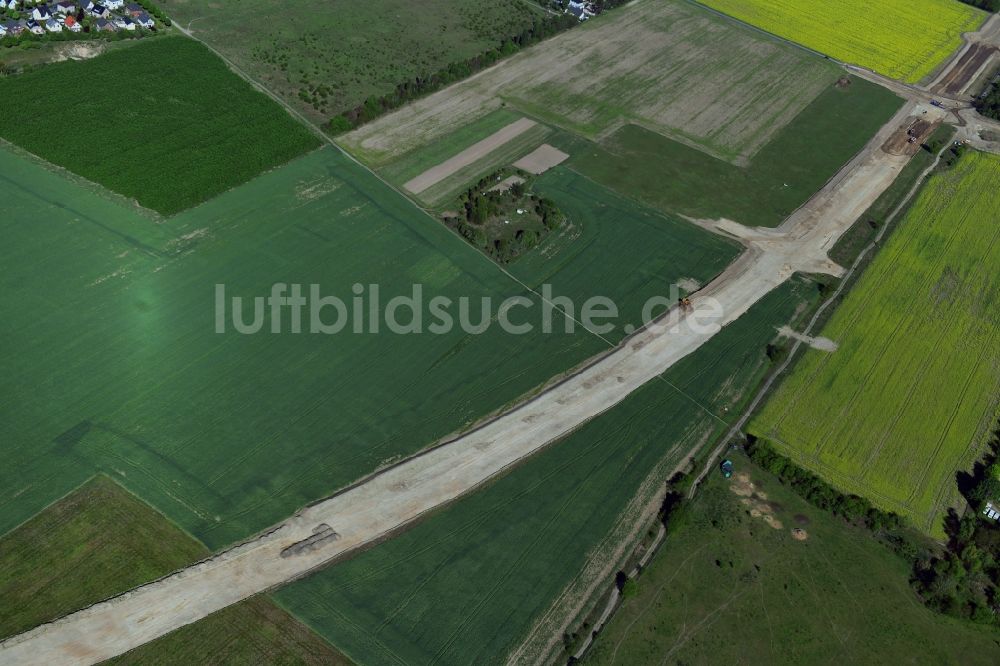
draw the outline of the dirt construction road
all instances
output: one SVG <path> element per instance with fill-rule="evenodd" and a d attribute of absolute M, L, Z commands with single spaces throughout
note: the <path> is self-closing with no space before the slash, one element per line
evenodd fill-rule
<path fill-rule="evenodd" d="M 382 472 L 333 497 L 308 508 L 255 539 L 170 576 L 0 643 L 0 664 L 91 664 L 118 655 L 243 599 L 303 575 L 337 557 L 392 533 L 425 513 L 468 492 L 533 453 L 609 409 L 709 340 L 717 329 L 737 319 L 757 301 L 799 271 L 839 274 L 841 269 L 827 259 L 826 251 L 892 182 L 909 158 L 885 154 L 880 148 L 891 134 L 923 111 L 911 102 L 835 180 L 777 230 L 749 229 L 728 221 L 704 224 L 740 239 L 748 249 L 737 262 L 693 298 L 693 309 L 675 326 L 653 326 L 641 331 L 599 361 L 476 430 Z M 337 538 L 313 538 L 327 526 L 337 533 Z"/>

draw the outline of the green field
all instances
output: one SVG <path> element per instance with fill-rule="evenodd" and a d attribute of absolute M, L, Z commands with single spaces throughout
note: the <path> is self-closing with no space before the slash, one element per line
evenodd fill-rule
<path fill-rule="evenodd" d="M 170 215 L 207 200 L 318 146 L 320 141 L 262 93 L 251 88 L 205 47 L 184 37 L 148 39 L 130 48 L 114 50 L 93 60 L 60 62 L 14 77 L 0 78 L 0 137 L 78 175 L 102 185 L 159 213 Z"/>
<path fill-rule="evenodd" d="M 401 664 L 458 664 L 501 663 L 567 585 L 580 581 L 585 565 L 601 564 L 638 519 L 630 500 L 647 501 L 686 454 L 709 444 L 748 397 L 768 364 L 764 351 L 778 327 L 818 294 L 813 283 L 797 279 L 771 294 L 694 354 L 608 412 L 477 493 L 437 513 L 385 543 L 279 591 L 275 599 L 358 663 Z M 650 486 L 642 483 L 655 469 L 659 475 Z M 697 402 L 723 417 L 719 420 L 697 407 Z"/>
<path fill-rule="evenodd" d="M 0 637 L 14 635 L 167 574 L 208 556 L 208 550 L 106 476 L 97 476 L 0 539 L 0 594 L 5 599 L 0 615 Z M 220 663 L 345 664 L 350 663 L 329 644 L 264 597 L 256 597 L 127 654 L 113 663 L 151 663 L 181 666 L 192 663 Z"/>
<path fill-rule="evenodd" d="M 155 579 L 205 557 L 208 553 L 204 546 L 182 532 L 142 501 L 126 492 L 108 477 L 97 476 L 0 539 L 0 595 L 4 600 L 0 618 L 0 637 L 10 636 Z"/>
<path fill-rule="evenodd" d="M 382 304 L 422 283 L 426 300 L 433 295 L 471 298 L 473 323 L 482 297 L 507 298 L 525 290 L 461 239 L 334 150 L 324 148 L 165 223 L 156 224 L 19 156 L 0 151 L 4 275 L 0 306 L 5 318 L 2 401 L 6 408 L 0 431 L 0 485 L 8 489 L 0 522 L 0 533 L 18 524 L 98 471 L 107 472 L 215 550 L 264 528 L 395 458 L 418 450 L 500 408 L 607 347 L 607 342 L 577 327 L 577 332 L 510 336 L 496 326 L 480 336 L 455 330 L 441 335 L 340 334 L 336 335 L 215 333 L 214 285 L 224 283 L 230 296 L 265 296 L 274 282 L 321 284 L 322 292 L 350 298 L 352 285 L 379 283 Z M 679 220 L 665 218 L 595 187 L 578 223 L 587 242 L 519 270 L 519 278 L 534 286 L 549 278 L 556 292 L 582 299 L 601 293 L 622 302 L 622 322 L 639 323 L 638 303 L 682 277 L 706 283 L 736 256 L 738 248 Z M 620 329 L 607 337 L 613 343 L 623 335 Z"/>
<path fill-rule="evenodd" d="M 908 517 L 917 527 L 936 536 L 944 535 L 941 519 L 946 508 L 959 505 L 954 473 L 971 468 L 998 417 L 1000 346 L 1000 286 L 992 269 L 1000 263 L 1000 231 L 995 213 L 1000 207 L 1000 158 L 974 152 L 963 157 L 956 166 L 930 180 L 897 229 L 820 334 L 840 344 L 835 354 L 809 350 L 751 426 L 753 434 L 772 440 L 782 452 L 846 490 L 866 496 L 881 507 Z"/>
<path fill-rule="evenodd" d="M 191 625 L 186 626 L 117 658 L 103 662 L 109 666 L 123 666 L 127 665 L 188 666 L 192 664 L 265 664 L 269 666 L 349 666 L 352 662 L 337 651 L 331 645 L 266 597 L 255 597 L 236 605 L 231 606 Z"/>
<path fill-rule="evenodd" d="M 340 137 L 339 142 L 372 166 L 383 167 L 424 146 L 443 141 L 453 132 L 505 107 L 588 138 L 598 139 L 631 122 L 735 164 L 747 161 L 844 72 L 833 64 L 773 38 L 734 23 L 683 0 L 660 0 L 635 3 L 614 10 L 525 50 L 490 69 L 429 96 Z"/>
<path fill-rule="evenodd" d="M 1000 662 L 1000 648 L 991 631 L 933 613 L 921 604 L 909 587 L 910 564 L 874 540 L 866 531 L 848 525 L 802 500 L 742 456 L 734 458 L 738 473 L 745 473 L 767 497 L 782 528 L 776 530 L 751 515 L 716 473 L 675 521 L 663 548 L 638 580 L 638 594 L 627 599 L 582 662 L 589 665 L 705 664 L 710 663 L 778 664 L 858 663 L 987 665 Z M 796 527 L 807 531 L 806 541 L 794 541 L 789 530 Z"/>
<path fill-rule="evenodd" d="M 372 98 L 394 93 L 398 84 L 434 73 L 454 62 L 463 61 L 500 46 L 501 42 L 527 28 L 544 15 L 540 6 L 523 0 L 377 0 L 361 3 L 344 0 L 320 3 L 292 2 L 277 6 L 269 0 L 221 0 L 212 4 L 187 0 L 160 0 L 159 4 L 181 25 L 190 26 L 196 36 L 214 46 L 261 82 L 318 122 Z M 300 97 L 300 91 L 307 91 L 308 101 Z"/>
<path fill-rule="evenodd" d="M 893 78 L 915 83 L 928 76 L 962 46 L 961 33 L 976 31 L 986 18 L 985 13 L 954 0 L 839 0 L 835 2 L 820 0 L 699 0 L 702 4 L 842 61 L 862 66 Z"/>
<path fill-rule="evenodd" d="M 628 125 L 597 144 L 564 134 L 549 141 L 572 156 L 567 165 L 596 181 L 657 208 L 698 218 L 728 218 L 749 226 L 775 227 L 823 186 L 899 109 L 903 101 L 885 89 L 854 77 L 846 89 L 832 84 L 776 135 L 745 167 L 736 166 L 635 125 Z"/>

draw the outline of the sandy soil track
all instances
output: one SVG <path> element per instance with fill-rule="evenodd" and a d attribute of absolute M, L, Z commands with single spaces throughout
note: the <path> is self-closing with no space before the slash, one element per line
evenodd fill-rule
<path fill-rule="evenodd" d="M 404 184 L 404 188 L 414 194 L 419 194 L 448 177 L 467 167 L 534 127 L 537 123 L 531 119 L 522 118 L 512 123 L 434 167 L 422 173 Z"/>
<path fill-rule="evenodd" d="M 727 220 L 705 225 L 740 239 L 748 249 L 741 258 L 693 298 L 694 309 L 676 326 L 653 326 L 637 333 L 609 354 L 569 378 L 475 430 L 399 464 L 301 512 L 253 540 L 165 578 L 0 643 L 0 664 L 91 664 L 118 655 L 248 597 L 304 575 L 338 557 L 393 533 L 427 512 L 470 491 L 625 399 L 628 395 L 701 346 L 715 334 L 712 326 L 722 327 L 743 315 L 751 306 L 798 271 L 839 274 L 841 269 L 826 258 L 828 248 L 893 181 L 909 158 L 885 154 L 880 148 L 891 134 L 911 122 L 917 106 L 909 103 L 857 158 L 812 201 L 777 230 L 749 229 Z M 292 548 L 311 539 L 322 526 L 329 526 L 338 536 L 322 540 L 316 548 Z"/>

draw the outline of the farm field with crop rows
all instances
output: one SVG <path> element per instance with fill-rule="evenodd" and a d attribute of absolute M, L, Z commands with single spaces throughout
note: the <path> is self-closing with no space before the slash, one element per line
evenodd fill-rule
<path fill-rule="evenodd" d="M 276 5 L 270 0 L 223 0 L 207 3 L 184 0 L 163 0 L 159 2 L 170 15 L 191 30 L 315 121 L 322 122 L 348 108 L 364 103 L 366 99 L 394 93 L 398 84 L 435 73 L 441 69 L 500 46 L 502 41 L 524 30 L 545 16 L 543 8 L 525 0 L 377 0 L 361 3 L 350 0 L 335 0 L 328 2 L 293 2 Z"/>
<path fill-rule="evenodd" d="M 99 470 L 106 472 L 214 549 L 250 535 L 403 454 L 413 452 L 503 406 L 621 339 L 621 329 L 603 339 L 581 329 L 550 334 L 508 335 L 495 325 L 482 335 L 465 334 L 457 325 L 446 334 L 293 334 L 286 316 L 281 333 L 215 333 L 215 284 L 225 284 L 227 296 L 265 297 L 275 282 L 321 285 L 322 293 L 351 300 L 352 284 L 379 284 L 382 303 L 421 284 L 425 297 L 470 298 L 472 322 L 480 322 L 481 297 L 492 297 L 494 314 L 501 300 L 526 290 L 463 241 L 332 148 L 316 151 L 160 225 L 22 157 L 0 150 L 0 187 L 7 211 L 0 224 L 8 241 L 2 253 L 7 288 L 0 293 L 5 319 L 2 401 L 8 414 L 0 426 L 0 484 L 9 489 L 0 532 L 13 527 Z M 663 217 L 593 186 L 594 209 L 576 220 L 585 243 L 520 269 L 519 278 L 532 285 L 551 280 L 555 292 L 583 300 L 599 293 L 623 303 L 620 323 L 639 323 L 638 302 L 680 279 L 706 283 L 738 254 L 735 245 L 681 221 Z M 633 251 L 606 254 L 623 243 Z"/>
<path fill-rule="evenodd" d="M 1000 657 L 1000 650 L 989 628 L 975 626 L 934 613 L 916 601 L 907 580 L 911 572 L 907 562 L 871 538 L 869 534 L 813 506 L 741 455 L 732 457 L 738 474 L 730 483 L 715 472 L 690 503 L 671 519 L 667 542 L 637 582 L 637 593 L 624 601 L 583 662 L 597 666 L 658 663 L 683 664 L 732 663 L 767 664 L 874 663 L 996 664 Z M 767 498 L 741 497 L 732 491 L 746 492 L 739 475 L 746 474 L 756 493 Z M 772 515 L 777 529 L 749 514 L 753 509 Z M 806 540 L 795 540 L 792 529 L 804 529 Z"/>
<path fill-rule="evenodd" d="M 703 4 L 740 20 L 844 62 L 858 65 L 909 83 L 916 83 L 928 76 L 961 47 L 961 33 L 976 31 L 987 17 L 985 13 L 955 0 L 839 0 L 832 2 L 821 0 L 698 0 Z"/>
<path fill-rule="evenodd" d="M 892 93 L 872 83 L 851 77 L 846 87 L 832 83 L 792 121 L 778 132 L 745 166 L 739 167 L 635 125 L 625 126 L 596 144 L 563 132 L 547 140 L 571 155 L 568 166 L 604 185 L 661 210 L 705 219 L 728 218 L 749 226 L 776 227 L 826 183 L 900 108 L 902 101 Z"/>
<path fill-rule="evenodd" d="M 606 135 L 626 123 L 635 123 L 731 162 L 747 160 L 843 73 L 827 61 L 680 0 L 660 0 L 621 7 L 521 52 L 501 64 L 374 121 L 342 137 L 340 142 L 369 164 L 380 168 L 504 107 L 516 109 L 540 121 L 593 138 Z"/>
<path fill-rule="evenodd" d="M 798 279 L 773 292 L 696 352 L 610 410 L 473 495 L 433 515 L 393 539 L 277 592 L 275 599 L 358 663 L 459 664 L 502 662 L 569 584 L 590 585 L 583 571 L 611 566 L 606 558 L 635 529 L 646 531 L 648 523 L 636 524 L 638 513 L 689 451 L 708 445 L 736 415 L 769 364 L 764 350 L 782 324 L 790 321 L 802 305 L 818 295 L 814 283 Z M 519 663 L 533 663 L 532 655 L 522 654 Z M 540 631 L 543 643 L 553 634 Z"/>
<path fill-rule="evenodd" d="M 167 215 L 192 207 L 320 145 L 319 140 L 294 120 L 272 100 L 241 79 L 204 46 L 187 38 L 167 37 L 146 40 L 132 48 L 114 50 L 93 60 L 60 62 L 14 77 L 0 78 L 0 136 L 53 163 L 138 202 L 142 206 Z"/>
<path fill-rule="evenodd" d="M 821 333 L 840 345 L 835 353 L 809 350 L 751 426 L 752 433 L 773 441 L 781 451 L 843 489 L 866 496 L 879 506 L 908 517 L 919 528 L 936 536 L 943 536 L 942 515 L 947 508 L 958 504 L 955 471 L 971 468 L 996 421 L 1000 389 L 1000 282 L 991 267 L 1000 266 L 1000 229 L 995 211 L 1000 210 L 1000 158 L 973 152 L 963 157 L 954 168 L 932 178 L 899 226 Z"/>

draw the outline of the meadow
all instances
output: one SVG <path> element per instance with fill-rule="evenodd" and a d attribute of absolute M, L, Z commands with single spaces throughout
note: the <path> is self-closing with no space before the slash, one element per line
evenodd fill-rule
<path fill-rule="evenodd" d="M 203 45 L 184 37 L 148 39 L 130 48 L 112 50 L 96 59 L 55 63 L 18 76 L 0 78 L 0 137 L 38 156 L 167 216 L 202 202 L 321 145 L 319 139 L 291 118 L 281 107 L 241 79 Z"/>
<path fill-rule="evenodd" d="M 606 186 L 659 209 L 698 218 L 728 218 L 750 226 L 776 227 L 816 192 L 899 110 L 902 101 L 884 88 L 852 77 L 846 88 L 831 84 L 745 165 L 736 166 L 636 125 L 625 126 L 597 144 L 562 133 L 547 140 L 572 156 L 567 166 Z"/>
<path fill-rule="evenodd" d="M 380 0 L 362 3 L 345 0 L 322 3 L 284 3 L 278 6 L 268 0 L 222 0 L 211 4 L 186 0 L 160 0 L 160 4 L 173 18 L 210 44 L 317 123 L 369 99 L 393 93 L 398 84 L 431 74 L 457 61 L 463 61 L 500 46 L 503 41 L 523 31 L 546 14 L 540 6 L 523 0 Z"/>
<path fill-rule="evenodd" d="M 768 142 L 772 135 L 791 120 L 841 75 L 831 63 L 680 0 L 664 0 L 624 6 L 525 50 L 494 67 L 340 137 L 340 142 L 369 165 L 381 168 L 426 145 L 443 141 L 453 132 L 502 108 L 515 109 L 547 124 L 594 139 L 604 136 L 626 123 L 634 123 L 728 161 L 741 164 Z"/>
<path fill-rule="evenodd" d="M 14 530 L 0 537 L 0 591 L 5 601 L 0 617 L 0 638 L 10 636 L 153 580 L 208 556 L 206 548 L 105 475 L 97 475 Z M 182 629 L 109 663 L 188 664 L 211 655 L 213 663 L 248 663 L 346 664 L 350 663 L 327 643 L 265 597 L 256 597 Z"/>
<path fill-rule="evenodd" d="M 709 446 L 750 396 L 769 364 L 764 350 L 778 327 L 794 318 L 818 294 L 814 283 L 798 279 L 777 289 L 697 351 L 618 405 L 476 493 L 436 513 L 392 539 L 276 592 L 276 600 L 358 663 L 427 664 L 501 663 L 525 638 L 568 585 L 587 587 L 598 570 L 615 565 L 606 558 L 635 530 L 643 534 L 649 525 L 638 516 L 686 455 Z M 536 655 L 521 653 L 517 662 L 530 663 Z M 562 620 L 563 608 L 551 613 Z M 543 643 L 552 634 L 541 631 Z"/>
<path fill-rule="evenodd" d="M 931 612 L 915 598 L 908 583 L 910 564 L 871 538 L 870 534 L 816 509 L 741 455 L 734 458 L 737 474 L 747 474 L 759 493 L 764 493 L 781 528 L 775 530 L 753 515 L 718 473 L 713 474 L 695 497 L 672 521 L 666 543 L 637 581 L 637 593 L 623 604 L 582 661 L 587 665 L 739 663 L 814 664 L 818 663 L 993 664 L 1000 660 L 1000 650 L 990 631 Z M 808 539 L 796 541 L 790 533 L 793 528 L 804 529 Z"/>
<path fill-rule="evenodd" d="M 10 490 L 0 517 L 0 533 L 12 528 L 98 471 L 105 471 L 214 550 L 254 533 L 402 455 L 412 453 L 502 407 L 621 339 L 620 329 L 602 339 L 578 327 L 574 333 L 508 335 L 495 325 L 479 336 L 455 329 L 440 335 L 341 334 L 332 336 L 288 333 L 248 335 L 215 333 L 215 284 L 225 284 L 228 296 L 266 296 L 275 282 L 321 285 L 322 293 L 350 299 L 352 284 L 379 284 L 382 304 L 421 283 L 425 296 L 469 297 L 475 323 L 480 299 L 525 295 L 525 288 L 457 236 L 330 147 L 316 151 L 164 223 L 156 223 L 82 185 L 75 184 L 28 159 L 0 150 L 0 188 L 6 209 L 0 225 L 8 241 L 0 253 L 5 270 L 0 305 L 4 317 L 1 402 L 7 407 L 0 428 L 0 484 Z M 533 286 L 548 279 L 556 292 L 582 300 L 598 293 L 621 302 L 621 323 L 640 323 L 638 303 L 679 279 L 708 282 L 739 253 L 735 246 L 682 221 L 661 216 L 593 185 L 590 204 L 577 220 L 584 242 L 518 270 L 520 279 Z"/>
<path fill-rule="evenodd" d="M 918 528 L 935 536 L 943 535 L 942 517 L 947 508 L 961 505 L 955 482 L 956 471 L 970 469 L 985 443 L 998 415 L 1000 348 L 1000 284 L 991 268 L 1000 262 L 1000 232 L 994 212 L 1000 207 L 1000 158 L 971 152 L 950 169 L 931 178 L 892 236 L 821 332 L 840 346 L 834 354 L 809 349 L 751 426 L 752 433 L 771 440 L 782 452 L 847 491 L 868 497 L 874 504 L 907 517 Z"/>
<path fill-rule="evenodd" d="M 962 46 L 961 33 L 976 31 L 987 17 L 985 13 L 955 0 L 881 0 L 875 3 L 864 0 L 839 0 L 835 2 L 816 0 L 699 0 L 702 4 L 774 34 L 793 41 L 841 61 L 865 67 L 881 74 L 910 83 L 916 83 L 929 76 Z"/>

